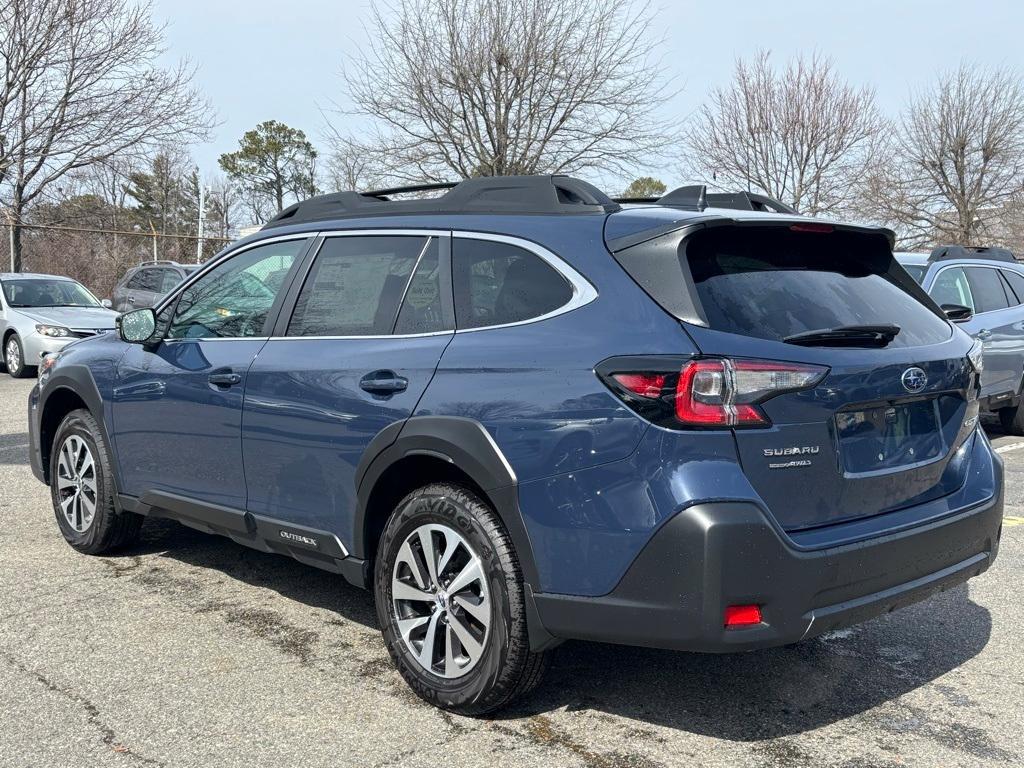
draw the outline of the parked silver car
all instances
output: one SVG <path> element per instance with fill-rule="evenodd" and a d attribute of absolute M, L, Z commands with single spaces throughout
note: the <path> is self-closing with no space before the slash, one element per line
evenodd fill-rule
<path fill-rule="evenodd" d="M 140 308 L 153 307 L 168 293 L 201 265 L 194 264 L 182 264 L 172 261 L 155 261 L 141 264 L 129 270 L 118 283 L 112 294 L 113 308 L 121 312 L 125 312 Z"/>
<path fill-rule="evenodd" d="M 0 336 L 2 340 L 3 358 L 7 371 L 12 377 L 19 378 L 32 374 L 43 357 L 57 352 L 72 341 L 114 329 L 118 313 L 108 308 L 109 302 L 100 302 L 88 289 L 70 278 L 40 274 L 0 273 Z"/>

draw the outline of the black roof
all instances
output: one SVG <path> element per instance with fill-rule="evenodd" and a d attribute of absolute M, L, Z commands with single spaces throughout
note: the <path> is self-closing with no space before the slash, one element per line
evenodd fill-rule
<path fill-rule="evenodd" d="M 588 182 L 563 175 L 534 175 L 530 176 L 500 176 L 473 178 L 458 182 L 433 183 L 363 192 L 347 191 L 321 195 L 300 202 L 284 209 L 261 229 L 312 221 L 380 215 L 453 213 L 508 214 L 612 213 L 621 209 L 619 203 L 647 203 L 699 211 L 712 207 L 792 213 L 796 211 L 768 197 L 747 192 L 708 194 L 704 185 L 680 187 L 659 198 L 612 198 Z M 393 195 L 426 192 L 447 189 L 444 195 L 427 199 L 393 200 Z"/>

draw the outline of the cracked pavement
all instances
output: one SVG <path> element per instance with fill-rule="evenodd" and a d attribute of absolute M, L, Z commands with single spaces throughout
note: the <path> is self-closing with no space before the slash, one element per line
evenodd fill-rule
<path fill-rule="evenodd" d="M 28 470 L 25 400 L 33 382 L 0 377 L 0 766 L 491 766 L 499 764 L 609 768 L 673 766 L 936 766 L 1020 765 L 1024 758 L 1017 731 L 1024 714 L 1024 625 L 1016 591 L 1024 579 L 1024 524 L 1005 528 L 999 561 L 985 575 L 936 598 L 848 630 L 789 648 L 719 657 L 577 643 L 557 648 L 547 680 L 535 695 L 496 718 L 475 720 L 447 714 L 419 702 L 393 669 L 379 637 L 370 596 L 329 574 L 165 521 L 147 521 L 140 544 L 117 556 L 90 559 L 66 546 L 53 519 L 47 490 Z M 993 431 L 993 442 L 1006 448 L 1007 514 L 1024 518 L 1024 443 Z"/>

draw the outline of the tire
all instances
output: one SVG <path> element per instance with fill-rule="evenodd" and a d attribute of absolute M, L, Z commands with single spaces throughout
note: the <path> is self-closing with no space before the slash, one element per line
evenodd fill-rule
<path fill-rule="evenodd" d="M 382 535 L 373 579 L 379 624 L 391 658 L 411 689 L 428 703 L 464 715 L 482 715 L 504 707 L 538 686 L 547 663 L 547 655 L 529 651 L 522 573 L 512 544 L 498 516 L 473 493 L 456 485 L 439 482 L 419 489 L 406 496 L 396 507 Z M 435 580 L 425 558 L 424 534 L 435 554 L 434 563 L 443 567 Z M 431 627 L 435 626 L 429 657 L 423 653 Z M 421 659 L 431 660 L 430 670 Z M 413 572 L 414 562 L 418 564 L 419 574 Z"/>
<path fill-rule="evenodd" d="M 16 334 L 12 334 L 5 340 L 3 351 L 4 363 L 8 373 L 12 378 L 24 378 L 30 375 L 32 369 L 25 362 L 24 350 L 19 338 Z"/>
<path fill-rule="evenodd" d="M 1017 405 L 1017 406 L 999 409 L 997 413 L 1002 427 L 1007 433 L 1019 436 L 1024 435 L 1024 407 Z"/>
<path fill-rule="evenodd" d="M 56 432 L 50 456 L 50 480 L 51 496 L 58 526 L 65 539 L 74 549 L 86 554 L 98 555 L 123 546 L 137 539 L 144 518 L 134 513 L 118 512 L 115 506 L 111 456 L 98 423 L 86 409 L 79 409 L 67 414 Z"/>

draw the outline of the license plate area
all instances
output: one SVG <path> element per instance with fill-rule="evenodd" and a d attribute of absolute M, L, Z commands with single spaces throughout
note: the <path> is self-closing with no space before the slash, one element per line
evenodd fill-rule
<path fill-rule="evenodd" d="M 947 447 L 943 432 L 939 401 L 935 399 L 921 399 L 913 401 L 895 402 L 840 411 L 835 416 L 841 462 L 845 473 L 854 475 L 904 469 L 936 460 L 946 454 Z"/>

